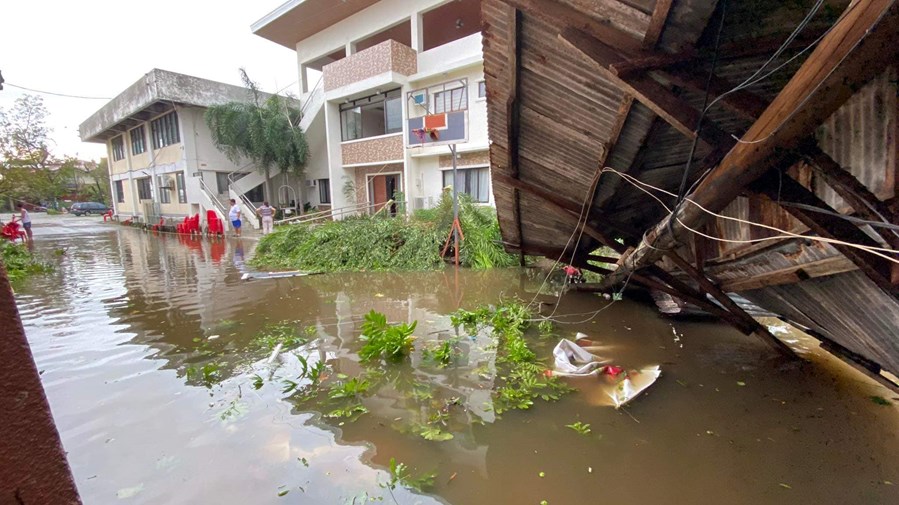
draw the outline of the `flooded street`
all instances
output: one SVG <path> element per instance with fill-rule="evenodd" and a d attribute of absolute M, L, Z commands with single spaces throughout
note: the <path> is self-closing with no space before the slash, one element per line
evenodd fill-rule
<path fill-rule="evenodd" d="M 763 345 L 723 324 L 666 320 L 653 307 L 625 299 L 590 317 L 609 302 L 590 294 L 567 294 L 557 307 L 556 337 L 525 336 L 546 364 L 556 341 L 583 332 L 602 344 L 604 355 L 627 368 L 661 365 L 662 377 L 643 394 L 620 411 L 608 406 L 591 382 L 571 383 L 580 389 L 553 403 L 537 399 L 529 410 L 494 413 L 492 392 L 498 373 L 488 333 L 454 330 L 447 314 L 516 296 L 530 302 L 543 279 L 538 270 L 336 274 L 274 279 L 240 280 L 256 243 L 250 239 L 215 242 L 164 236 L 67 216 L 35 225 L 36 252 L 58 264 L 54 273 L 34 278 L 16 292 L 20 313 L 84 503 L 284 503 L 343 504 L 381 498 L 388 504 L 574 504 L 602 502 L 732 504 L 787 503 L 899 503 L 899 407 L 891 393 L 820 350 L 816 342 L 779 324 L 777 330 L 807 361 L 784 362 L 771 355 Z M 374 308 L 393 322 L 418 321 L 415 353 L 402 364 L 361 363 L 358 356 L 362 317 Z M 318 394 L 301 375 L 321 362 L 322 390 L 357 379 L 368 386 L 356 396 L 366 412 L 337 395 Z M 434 472 L 434 485 L 421 492 L 398 485 L 389 489 L 391 459 L 405 464 L 413 476 Z M 424 346 L 449 339 L 459 342 L 461 357 L 445 368 L 423 357 Z M 276 358 L 261 336 L 280 332 L 296 337 Z M 576 422 L 591 425 L 586 435 L 565 426 Z M 889 405 L 878 405 L 871 396 L 887 398 Z"/>

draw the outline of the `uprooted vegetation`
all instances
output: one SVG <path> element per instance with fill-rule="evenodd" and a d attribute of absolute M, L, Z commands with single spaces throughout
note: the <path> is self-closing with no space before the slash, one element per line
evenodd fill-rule
<path fill-rule="evenodd" d="M 391 217 L 383 213 L 315 224 L 286 225 L 263 237 L 251 262 L 255 266 L 265 268 L 284 268 L 318 272 L 410 270 L 430 270 L 440 268 L 444 263 L 439 255 L 453 223 L 452 200 L 444 194 L 437 208 L 417 211 L 408 217 L 401 216 Z M 460 259 L 463 266 L 474 268 L 508 267 L 518 265 L 518 257 L 503 251 L 497 218 L 494 209 L 475 205 L 468 198 L 460 198 L 460 222 L 465 238 L 460 247 Z"/>
<path fill-rule="evenodd" d="M 27 249 L 26 244 L 16 243 L 0 239 L 0 260 L 6 268 L 9 279 L 11 283 L 15 283 L 35 274 L 45 273 L 53 270 L 51 265 L 36 258 L 34 254 Z"/>

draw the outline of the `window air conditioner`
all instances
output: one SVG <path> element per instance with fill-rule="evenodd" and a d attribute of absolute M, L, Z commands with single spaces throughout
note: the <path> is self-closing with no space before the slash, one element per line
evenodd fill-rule
<path fill-rule="evenodd" d="M 306 180 L 306 186 L 311 188 L 313 187 L 317 187 L 317 180 L 315 179 L 310 179 Z"/>
<path fill-rule="evenodd" d="M 425 208 L 425 198 L 423 197 L 415 197 L 413 200 L 413 210 L 420 210 Z"/>

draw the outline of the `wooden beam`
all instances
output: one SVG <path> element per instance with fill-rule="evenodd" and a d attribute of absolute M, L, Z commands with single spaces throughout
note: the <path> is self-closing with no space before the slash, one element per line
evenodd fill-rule
<path fill-rule="evenodd" d="M 811 134 L 817 126 L 849 99 L 853 93 L 881 72 L 896 54 L 895 34 L 899 29 L 899 7 L 894 0 L 856 0 L 826 35 L 781 92 L 744 136 L 745 141 L 734 147 L 689 197 L 709 211 L 718 212 L 732 201 L 751 183 L 772 167 L 783 164 L 790 151 Z M 648 232 L 640 245 L 625 261 L 624 265 L 603 281 L 609 285 L 621 284 L 633 270 L 652 264 L 692 233 L 688 228 L 699 227 L 711 217 L 696 205 L 688 204 L 680 207 L 676 217 L 669 216 Z"/>
<path fill-rule="evenodd" d="M 653 11 L 649 26 L 644 37 L 642 45 L 642 49 L 647 50 L 652 50 L 656 45 L 662 34 L 673 0 L 656 0 L 656 4 Z"/>
<path fill-rule="evenodd" d="M 605 143 L 598 165 L 600 169 L 603 169 L 610 156 L 612 151 L 617 143 L 630 112 L 634 99 L 633 95 L 625 93 L 623 96 L 617 112 L 615 123 L 610 131 L 609 138 Z"/>
<path fill-rule="evenodd" d="M 513 178 L 517 179 L 519 175 L 519 148 L 521 104 L 520 95 L 520 76 L 521 68 L 519 63 L 521 56 L 521 13 L 518 9 L 512 8 L 510 13 L 509 46 L 506 53 L 510 59 L 508 69 L 510 69 L 509 82 L 509 94 L 506 105 L 506 117 L 508 121 L 507 128 L 508 136 L 506 140 L 507 151 L 509 159 L 509 168 Z M 520 195 L 517 190 L 513 188 L 513 219 L 516 224 L 517 233 L 520 243 L 524 244 L 523 230 L 521 214 Z M 520 266 L 525 266 L 525 258 L 522 250 L 519 255 Z"/>
<path fill-rule="evenodd" d="M 865 246 L 880 247 L 880 245 L 851 222 L 829 214 L 815 212 L 792 206 L 782 205 L 781 207 L 819 236 Z M 761 177 L 752 188 L 767 196 L 777 204 L 781 198 L 785 202 L 796 203 L 821 209 L 827 212 L 836 213 L 838 212 L 792 178 L 785 174 L 780 178 L 773 172 Z M 891 270 L 890 263 L 885 259 L 849 246 L 838 244 L 831 244 L 852 262 L 876 284 L 891 295 L 899 294 L 899 289 L 890 282 Z"/>
<path fill-rule="evenodd" d="M 794 357 L 794 353 L 787 345 L 770 333 L 766 327 L 758 322 L 744 310 L 708 278 L 693 267 L 690 263 L 671 250 L 666 256 L 673 261 L 675 265 L 699 284 L 700 288 L 712 296 L 728 311 L 741 320 L 752 329 L 752 334 L 758 337 L 765 344 L 784 355 Z"/>
<path fill-rule="evenodd" d="M 828 155 L 815 145 L 811 144 L 802 148 L 802 155 L 809 164 L 839 196 L 851 206 L 857 215 L 865 219 L 878 222 L 885 221 L 892 224 L 899 222 L 899 218 L 885 203 L 880 200 L 862 183 L 847 170 L 843 168 Z M 874 228 L 893 249 L 899 250 L 899 237 L 894 233 Z"/>
<path fill-rule="evenodd" d="M 572 27 L 588 33 L 597 38 L 605 41 L 609 44 L 628 54 L 645 56 L 641 51 L 642 43 L 637 34 L 644 33 L 644 27 L 649 25 L 650 20 L 649 16 L 636 9 L 618 1 L 602 1 L 604 9 L 604 15 L 611 21 L 618 21 L 618 26 L 631 26 L 633 34 L 617 28 L 610 22 L 597 20 L 586 13 L 563 3 L 553 0 L 503 0 L 509 5 L 547 23 L 560 27 Z"/>
<path fill-rule="evenodd" d="M 698 111 L 675 94 L 648 75 L 635 75 L 622 78 L 614 74 L 610 69 L 616 62 L 624 61 L 624 57 L 614 48 L 578 30 L 567 28 L 559 36 L 560 40 L 585 57 L 585 61 L 603 74 L 625 93 L 632 95 L 673 127 L 689 138 L 695 138 L 700 116 Z M 700 139 L 713 147 L 730 138 L 711 121 L 706 121 L 700 133 Z"/>
<path fill-rule="evenodd" d="M 764 112 L 770 102 L 750 92 L 743 90 L 732 92 L 736 85 L 720 77 L 713 76 L 709 84 L 709 95 L 716 98 L 725 95 L 719 102 L 725 107 L 747 119 L 754 121 Z M 698 66 L 677 66 L 663 70 L 664 76 L 676 85 L 690 89 L 695 92 L 704 93 L 708 79 L 708 73 Z"/>

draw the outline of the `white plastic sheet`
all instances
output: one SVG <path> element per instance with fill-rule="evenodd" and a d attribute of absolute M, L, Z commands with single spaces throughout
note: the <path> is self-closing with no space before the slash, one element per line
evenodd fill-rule
<path fill-rule="evenodd" d="M 657 365 L 638 370 L 629 370 L 609 364 L 611 360 L 598 356 L 587 351 L 576 343 L 566 339 L 562 339 L 553 350 L 554 360 L 554 375 L 574 377 L 596 377 L 598 381 L 597 388 L 601 389 L 603 395 L 610 399 L 613 406 L 618 408 L 630 401 L 650 386 L 657 380 L 661 373 L 660 367 Z M 578 333 L 577 340 L 585 339 L 586 335 Z"/>

